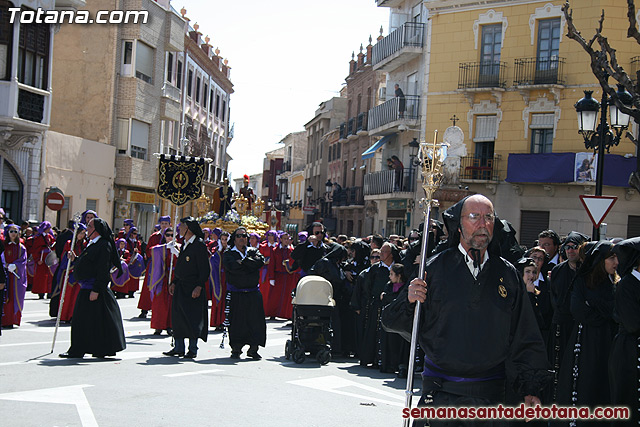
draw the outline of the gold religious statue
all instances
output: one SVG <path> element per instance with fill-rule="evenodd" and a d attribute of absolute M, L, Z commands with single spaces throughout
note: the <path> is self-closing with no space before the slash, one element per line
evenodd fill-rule
<path fill-rule="evenodd" d="M 264 211 L 265 203 L 261 198 L 258 198 L 254 203 L 252 207 L 252 214 L 259 219 Z"/>
<path fill-rule="evenodd" d="M 196 201 L 196 207 L 198 214 L 199 217 L 201 217 L 211 210 L 211 202 L 209 198 L 203 193 L 200 198 L 199 197 Z"/>
<path fill-rule="evenodd" d="M 235 198 L 235 206 L 237 213 L 241 216 L 245 216 L 248 212 L 248 202 L 249 202 L 244 196 L 240 195 Z"/>

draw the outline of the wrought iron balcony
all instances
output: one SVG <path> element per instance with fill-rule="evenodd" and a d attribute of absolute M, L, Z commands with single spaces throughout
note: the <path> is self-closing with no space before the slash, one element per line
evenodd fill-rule
<path fill-rule="evenodd" d="M 334 190 L 332 199 L 333 201 L 333 206 L 339 207 L 340 206 L 364 206 L 363 187 L 350 187 L 338 190 Z"/>
<path fill-rule="evenodd" d="M 499 166 L 500 155 L 495 155 L 492 157 L 483 157 L 467 156 L 461 158 L 460 175 L 460 179 L 479 180 L 499 182 L 500 181 L 498 165 Z"/>
<path fill-rule="evenodd" d="M 340 124 L 339 129 L 339 139 L 342 140 L 346 139 L 347 137 L 347 124 L 348 123 L 344 122 Z"/>
<path fill-rule="evenodd" d="M 18 92 L 18 98 L 17 113 L 20 118 L 34 122 L 41 123 L 44 117 L 45 100 L 45 96 L 31 91 L 20 88 Z"/>
<path fill-rule="evenodd" d="M 514 86 L 543 85 L 565 85 L 563 70 L 565 59 L 556 57 L 543 59 L 533 58 L 519 58 L 514 60 L 515 70 Z"/>
<path fill-rule="evenodd" d="M 358 115 L 357 120 L 356 132 L 359 133 L 365 131 L 367 131 L 368 112 L 363 112 Z"/>
<path fill-rule="evenodd" d="M 506 71 L 507 65 L 503 62 L 468 62 L 459 64 L 459 74 L 458 89 L 502 88 L 506 88 Z"/>
<path fill-rule="evenodd" d="M 375 195 L 388 194 L 400 192 L 414 192 L 416 187 L 415 176 L 416 170 L 410 168 L 406 168 L 400 173 L 398 173 L 394 170 L 387 170 L 364 175 L 364 195 Z"/>
<path fill-rule="evenodd" d="M 413 95 L 406 95 L 404 99 L 397 97 L 391 99 L 369 110 L 367 129 L 371 132 L 372 130 L 397 121 L 404 120 L 416 120 L 420 118 L 420 97 Z"/>
<path fill-rule="evenodd" d="M 374 45 L 372 51 L 372 63 L 375 70 L 389 70 L 394 69 L 416 57 L 422 53 L 422 48 L 424 44 L 424 34 L 425 24 L 416 22 L 407 22 Z"/>
<path fill-rule="evenodd" d="M 347 129 L 347 136 L 354 135 L 356 135 L 356 118 L 351 118 L 348 120 Z"/>

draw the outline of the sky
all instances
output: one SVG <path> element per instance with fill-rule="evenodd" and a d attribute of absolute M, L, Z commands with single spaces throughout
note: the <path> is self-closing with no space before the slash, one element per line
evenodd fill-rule
<path fill-rule="evenodd" d="M 389 8 L 377 8 L 375 0 L 271 0 L 246 0 L 242 2 L 225 0 L 173 0 L 172 5 L 178 12 L 184 6 L 191 25 L 198 23 L 200 32 L 211 39 L 210 44 L 221 51 L 220 56 L 229 61 L 234 92 L 230 97 L 231 123 L 235 124 L 234 137 L 227 151 L 234 159 L 228 166 L 233 179 L 263 171 L 264 153 L 282 146 L 279 142 L 290 133 L 304 130 L 304 124 L 311 120 L 320 103 L 339 94 L 347 76 L 352 52 L 358 53 L 360 44 L 366 47 L 370 34 L 375 42 L 382 25 L 385 37 L 388 26 Z"/>

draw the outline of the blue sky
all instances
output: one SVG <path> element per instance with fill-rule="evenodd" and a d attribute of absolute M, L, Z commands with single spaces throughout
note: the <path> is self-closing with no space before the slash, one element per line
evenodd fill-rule
<path fill-rule="evenodd" d="M 235 125 L 235 135 L 228 153 L 234 158 L 229 167 L 233 178 L 262 171 L 264 153 L 279 147 L 278 142 L 289 133 L 304 130 L 304 124 L 313 118 L 315 110 L 322 101 L 337 96 L 345 81 L 352 52 L 368 44 L 369 34 L 375 41 L 381 26 L 387 36 L 389 8 L 377 8 L 375 0 L 288 0 L 231 2 L 227 0 L 172 0 L 172 6 L 178 11 L 184 6 L 191 24 L 199 23 L 199 31 L 211 38 L 210 44 L 220 49 L 222 58 L 228 59 L 235 92 L 231 98 L 231 120 Z"/>

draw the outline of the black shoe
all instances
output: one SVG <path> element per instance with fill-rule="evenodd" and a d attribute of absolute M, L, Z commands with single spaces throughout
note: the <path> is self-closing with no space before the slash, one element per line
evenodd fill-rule
<path fill-rule="evenodd" d="M 224 327 L 222 326 L 218 326 L 213 330 L 216 332 L 220 332 L 224 331 Z"/>
<path fill-rule="evenodd" d="M 68 353 L 70 352 L 60 353 L 59 356 L 60 358 L 64 358 L 68 359 L 75 358 L 80 358 L 80 359 L 84 357 L 84 355 L 76 354 Z"/>
<path fill-rule="evenodd" d="M 241 352 L 236 351 L 232 351 L 231 354 L 231 358 L 234 359 L 240 359 Z"/>
<path fill-rule="evenodd" d="M 44 299 L 45 298 L 45 294 L 37 294 L 39 295 L 39 299 Z"/>
<path fill-rule="evenodd" d="M 253 350 L 252 352 L 251 350 L 247 352 L 247 356 L 255 360 L 260 360 L 263 358 L 258 354 L 257 350 Z"/>
<path fill-rule="evenodd" d="M 160 336 L 162 334 L 162 330 L 160 329 L 156 329 L 154 333 L 153 334 L 153 335 Z"/>
<path fill-rule="evenodd" d="M 163 355 L 170 356 L 175 356 L 180 357 L 184 356 L 185 353 L 183 352 L 179 352 L 174 349 L 171 350 L 166 352 L 163 352 Z"/>
<path fill-rule="evenodd" d="M 184 357 L 186 359 L 195 359 L 197 357 L 197 353 L 191 352 L 193 351 L 188 351 Z"/>
<path fill-rule="evenodd" d="M 138 316 L 138 318 L 145 319 L 147 318 L 148 311 L 146 310 L 141 310 L 141 312 Z"/>
<path fill-rule="evenodd" d="M 133 291 L 131 292 L 128 293 L 129 298 L 134 298 L 134 292 Z"/>

